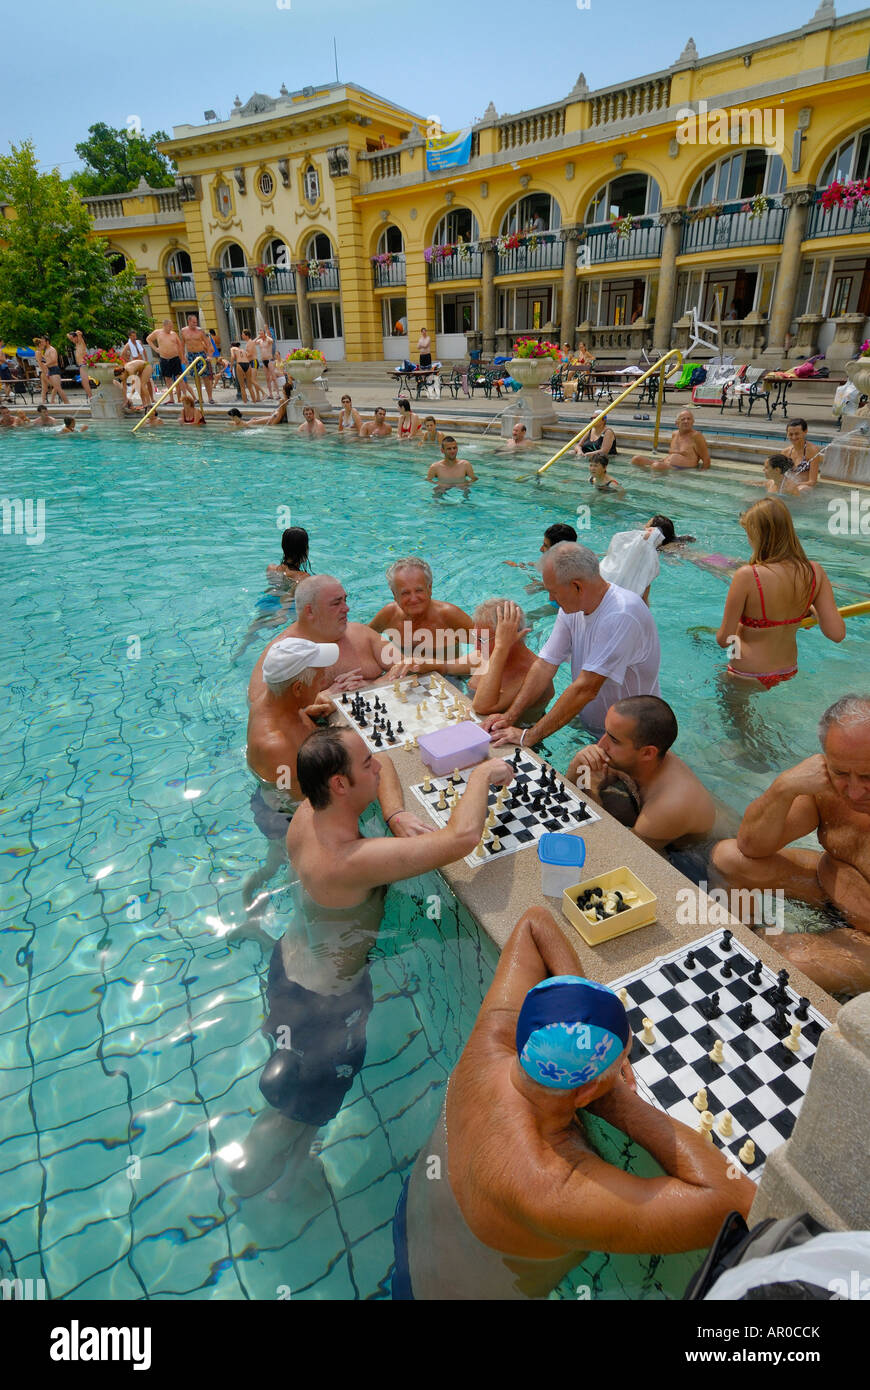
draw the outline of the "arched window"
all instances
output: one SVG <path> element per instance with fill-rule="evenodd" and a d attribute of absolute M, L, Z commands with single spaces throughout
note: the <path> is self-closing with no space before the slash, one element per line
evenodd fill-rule
<path fill-rule="evenodd" d="M 113 276 L 117 275 L 124 271 L 127 265 L 126 257 L 121 252 L 109 252 L 107 259 L 108 259 L 111 272 Z"/>
<path fill-rule="evenodd" d="M 433 233 L 433 245 L 451 245 L 461 241 L 470 243 L 479 241 L 479 226 L 476 218 L 469 209 L 462 207 L 452 209 L 441 217 Z"/>
<path fill-rule="evenodd" d="M 290 254 L 286 245 L 279 237 L 268 242 L 264 250 L 264 263 L 279 268 L 288 268 L 290 264 Z"/>
<path fill-rule="evenodd" d="M 304 175 L 304 191 L 306 199 L 313 204 L 318 202 L 320 197 L 320 184 L 318 172 L 311 163 L 306 168 Z"/>
<path fill-rule="evenodd" d="M 400 254 L 404 252 L 404 242 L 401 230 L 395 226 L 388 226 L 382 231 L 377 244 L 377 254 Z"/>
<path fill-rule="evenodd" d="M 642 216 L 657 213 L 661 206 L 660 190 L 655 180 L 643 173 L 627 173 L 608 182 L 589 203 L 585 219 L 587 224 L 594 225 L 611 221 L 613 217 Z"/>
<path fill-rule="evenodd" d="M 532 193 L 518 200 L 504 215 L 499 234 L 505 236 L 518 231 L 555 231 L 561 227 L 561 211 L 555 199 L 545 193 Z"/>
<path fill-rule="evenodd" d="M 332 244 L 329 237 L 323 233 L 317 233 L 308 240 L 306 251 L 306 258 L 310 260 L 331 260 L 333 256 Z"/>
<path fill-rule="evenodd" d="M 782 192 L 786 184 L 786 168 L 780 156 L 773 151 L 762 148 L 749 148 L 724 156 L 708 167 L 696 181 L 690 193 L 688 203 L 689 207 L 702 207 L 714 202 L 748 199 L 761 195 L 774 196 Z"/>
<path fill-rule="evenodd" d="M 170 256 L 167 263 L 167 275 L 192 275 L 192 265 L 191 258 L 187 251 L 183 250 L 176 250 Z"/>
<path fill-rule="evenodd" d="M 246 257 L 243 249 L 236 243 L 230 243 L 221 251 L 220 263 L 222 270 L 246 270 Z"/>
<path fill-rule="evenodd" d="M 870 126 L 842 143 L 825 163 L 818 182 L 822 189 L 834 182 L 845 182 L 870 177 Z"/>

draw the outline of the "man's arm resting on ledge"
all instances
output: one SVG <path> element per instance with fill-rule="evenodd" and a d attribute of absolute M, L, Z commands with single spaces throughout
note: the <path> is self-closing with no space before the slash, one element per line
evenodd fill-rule
<path fill-rule="evenodd" d="M 606 678 L 594 672 L 582 671 L 580 675 L 559 698 L 549 711 L 534 725 L 527 731 L 523 741 L 523 746 L 531 746 L 541 741 L 570 722 L 588 703 L 596 697 Z"/>
<path fill-rule="evenodd" d="M 818 827 L 819 818 L 815 800 L 809 792 L 809 779 L 806 775 L 807 764 L 814 763 L 816 758 L 823 762 L 820 754 L 778 776 L 767 790 L 747 807 L 737 834 L 737 847 L 746 858 L 764 858 L 776 853 L 794 840 L 810 833 Z"/>

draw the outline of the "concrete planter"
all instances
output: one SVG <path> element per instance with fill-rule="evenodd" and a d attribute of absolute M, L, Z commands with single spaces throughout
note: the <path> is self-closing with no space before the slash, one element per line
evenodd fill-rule
<path fill-rule="evenodd" d="M 92 379 L 98 381 L 98 386 L 93 392 L 91 400 L 91 415 L 93 419 L 123 419 L 123 400 L 113 386 L 116 363 L 98 363 L 87 366 L 85 369 Z"/>
<path fill-rule="evenodd" d="M 553 358 L 513 358 L 507 365 L 510 376 L 523 387 L 518 402 L 526 412 L 542 423 L 555 422 L 556 416 L 551 395 L 538 389 L 549 382 L 559 365 Z"/>
<path fill-rule="evenodd" d="M 305 403 L 316 408 L 327 407 L 329 403 L 323 384 L 318 380 L 322 375 L 326 366 L 325 362 L 313 359 L 300 359 L 286 364 L 284 368 L 286 374 L 292 377 L 298 394 Z"/>

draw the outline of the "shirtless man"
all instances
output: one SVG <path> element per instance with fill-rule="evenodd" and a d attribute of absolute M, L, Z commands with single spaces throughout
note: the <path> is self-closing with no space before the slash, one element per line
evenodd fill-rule
<path fill-rule="evenodd" d="M 22 412 L 14 414 L 4 405 L 0 407 L 0 428 L 14 428 L 21 425 L 28 426 L 29 422 Z"/>
<path fill-rule="evenodd" d="M 326 428 L 323 422 L 317 415 L 312 406 L 306 405 L 303 409 L 303 422 L 299 425 L 297 433 L 311 437 L 320 437 L 326 434 Z"/>
<path fill-rule="evenodd" d="M 718 812 L 716 801 L 686 764 L 670 750 L 678 735 L 678 724 L 668 703 L 655 696 L 640 696 L 621 699 L 610 706 L 605 717 L 605 732 L 598 743 L 586 746 L 573 758 L 566 777 L 588 791 L 591 797 L 653 848 L 667 855 L 699 847 L 713 838 Z M 702 877 L 707 867 L 705 859 L 698 877 Z"/>
<path fill-rule="evenodd" d="M 766 791 L 748 806 L 736 838 L 719 842 L 712 861 L 732 888 L 782 889 L 788 897 L 834 908 L 848 924 L 821 934 L 794 933 L 770 935 L 770 941 L 783 956 L 829 992 L 855 994 L 870 989 L 870 696 L 846 695 L 826 710 L 818 724 L 822 751 L 780 774 Z M 815 831 L 823 851 L 789 847 L 793 841 Z"/>
<path fill-rule="evenodd" d="M 445 434 L 442 441 L 442 458 L 431 464 L 427 472 L 427 481 L 435 481 L 434 497 L 443 496 L 451 487 L 461 487 L 467 497 L 471 483 L 478 481 L 469 460 L 458 458 L 458 445 L 454 437 Z"/>
<path fill-rule="evenodd" d="M 49 415 L 46 404 L 40 404 L 36 409 L 36 415 L 32 425 L 39 427 L 49 427 L 59 425 L 63 422 Z"/>
<path fill-rule="evenodd" d="M 165 317 L 160 328 L 153 330 L 147 337 L 146 342 L 158 356 L 161 370 L 161 382 L 163 389 L 171 392 L 174 386 L 178 402 L 181 403 L 184 386 L 183 382 L 176 385 L 183 369 L 182 360 L 185 351 L 184 346 L 170 319 Z"/>
<path fill-rule="evenodd" d="M 506 945 L 466 1047 L 449 1080 L 442 1113 L 431 1138 L 422 1148 L 396 1212 L 393 1299 L 442 1300 L 514 1300 L 545 1298 L 588 1251 L 663 1254 L 710 1246 L 730 1210 L 747 1214 L 756 1194 L 755 1183 L 730 1168 L 726 1157 L 701 1135 L 638 1097 L 627 1061 L 632 1041 L 626 1012 L 612 990 L 579 977 L 577 958 L 548 911 L 534 906 L 522 916 Z M 600 1158 L 588 1138 L 580 1109 L 605 1120 L 652 1155 L 664 1172 L 652 1178 L 638 1177 Z"/>
<path fill-rule="evenodd" d="M 52 394 L 63 403 L 69 405 L 69 400 L 63 389 L 61 382 L 61 370 L 57 351 L 51 343 L 47 336 L 42 336 L 37 341 L 36 356 L 42 379 L 42 404 Z"/>
<path fill-rule="evenodd" d="M 459 860 L 474 849 L 483 831 L 489 786 L 507 786 L 514 770 L 502 760 L 490 760 L 472 769 L 466 789 L 444 829 L 433 829 L 405 810 L 398 775 L 388 756 L 374 757 L 356 731 L 337 727 L 315 731 L 300 747 L 296 763 L 299 785 L 307 799 L 295 814 L 287 834 L 287 848 L 296 876 L 296 911 L 284 938 L 274 946 L 269 972 L 268 999 L 270 1011 L 265 1028 L 279 1043 L 261 1074 L 260 1088 L 271 1108 L 258 1118 L 231 1169 L 235 1190 L 246 1196 L 274 1183 L 289 1160 L 295 1185 L 310 1170 L 309 1151 L 317 1131 L 337 1114 L 365 1059 L 366 1023 L 374 1001 L 367 959 L 379 932 L 385 886 Z M 361 835 L 359 820 L 377 798 L 392 835 L 369 837 Z"/>
<path fill-rule="evenodd" d="M 337 662 L 330 670 L 330 694 L 357 689 L 391 674 L 391 649 L 372 628 L 358 623 L 348 623 L 348 608 L 346 592 L 336 578 L 324 574 L 308 577 L 296 586 L 295 597 L 297 620 L 275 638 L 276 642 L 288 637 L 302 637 L 317 643 L 338 643 L 339 653 Z M 268 647 L 255 666 L 249 685 L 248 696 L 252 703 L 261 695 L 263 687 L 262 669 Z M 329 713 L 333 704 L 323 695 L 320 702 L 320 712 Z"/>
<path fill-rule="evenodd" d="M 514 450 L 527 447 L 533 447 L 533 442 L 527 438 L 527 429 L 526 425 L 518 421 L 513 425 L 511 436 L 502 447 L 505 450 Z"/>
<path fill-rule="evenodd" d="M 277 398 L 278 385 L 274 362 L 275 345 L 272 337 L 267 327 L 263 325 L 255 339 L 259 360 L 264 369 L 269 399 Z"/>
<path fill-rule="evenodd" d="M 359 431 L 359 438 L 387 437 L 392 434 L 392 426 L 386 423 L 386 411 L 384 407 L 379 407 L 375 409 L 373 420 L 363 423 Z"/>
<path fill-rule="evenodd" d="M 452 603 L 435 600 L 432 595 L 433 579 L 431 568 L 426 561 L 416 555 L 396 560 L 387 570 L 386 577 L 394 598 L 374 616 L 369 625 L 377 633 L 381 633 L 392 642 L 395 651 L 394 660 L 421 660 L 427 663 L 426 670 L 441 670 L 445 663 L 455 661 L 459 655 L 458 643 L 471 643 L 472 620 L 469 615 Z"/>
<path fill-rule="evenodd" d="M 522 609 L 509 599 L 490 599 L 478 606 L 473 616 L 474 641 L 483 663 L 470 678 L 468 688 L 473 695 L 473 710 L 481 716 L 505 712 L 519 693 L 529 671 L 536 661 L 536 654 L 525 645 L 523 638 L 530 631 Z M 540 718 L 555 693 L 552 680 L 534 703 L 518 715 L 520 723 L 531 724 Z"/>
<path fill-rule="evenodd" d="M 711 467 L 709 450 L 703 435 L 694 428 L 694 414 L 689 410 L 682 410 L 675 420 L 676 428 L 670 439 L 668 455 L 663 459 L 642 455 L 635 455 L 631 461 L 634 465 L 650 468 L 654 471 L 666 471 L 671 468 L 704 470 Z"/>
<path fill-rule="evenodd" d="M 79 368 L 80 382 L 88 400 L 90 402 L 92 394 L 89 375 L 86 363 L 87 346 L 81 330 L 75 330 L 67 335 L 69 341 L 73 343 L 75 359 Z"/>
<path fill-rule="evenodd" d="M 186 326 L 180 331 L 185 349 L 185 364 L 189 365 L 198 356 L 203 356 L 206 364 L 203 374 L 207 390 L 209 403 L 213 404 L 213 391 L 214 387 L 212 357 L 213 348 L 211 339 L 205 330 L 200 326 L 197 313 L 188 313 Z"/>

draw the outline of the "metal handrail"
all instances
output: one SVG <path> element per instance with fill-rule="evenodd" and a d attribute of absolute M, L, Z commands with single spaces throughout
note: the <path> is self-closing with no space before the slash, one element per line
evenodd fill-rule
<path fill-rule="evenodd" d="M 659 372 L 659 380 L 653 448 L 658 446 L 661 415 L 664 394 L 665 364 L 670 360 L 676 358 L 676 366 L 682 365 L 683 360 L 681 349 L 672 349 L 644 373 L 633 379 L 630 385 L 608 404 L 607 409 L 601 412 L 562 448 L 534 473 L 525 475 L 516 481 L 523 481 L 531 477 L 538 477 L 563 456 L 601 422 L 613 407 L 620 403 L 638 386 Z"/>
<path fill-rule="evenodd" d="M 201 383 L 200 378 L 205 371 L 207 366 L 206 359 L 199 353 L 183 370 L 168 389 L 162 393 L 160 397 L 137 423 L 134 427 L 132 433 L 135 433 L 138 429 L 162 403 L 167 396 L 171 396 L 180 381 L 192 370 L 196 369 L 196 381 L 197 391 L 201 412 L 203 407 Z M 201 363 L 201 370 L 197 367 Z"/>

